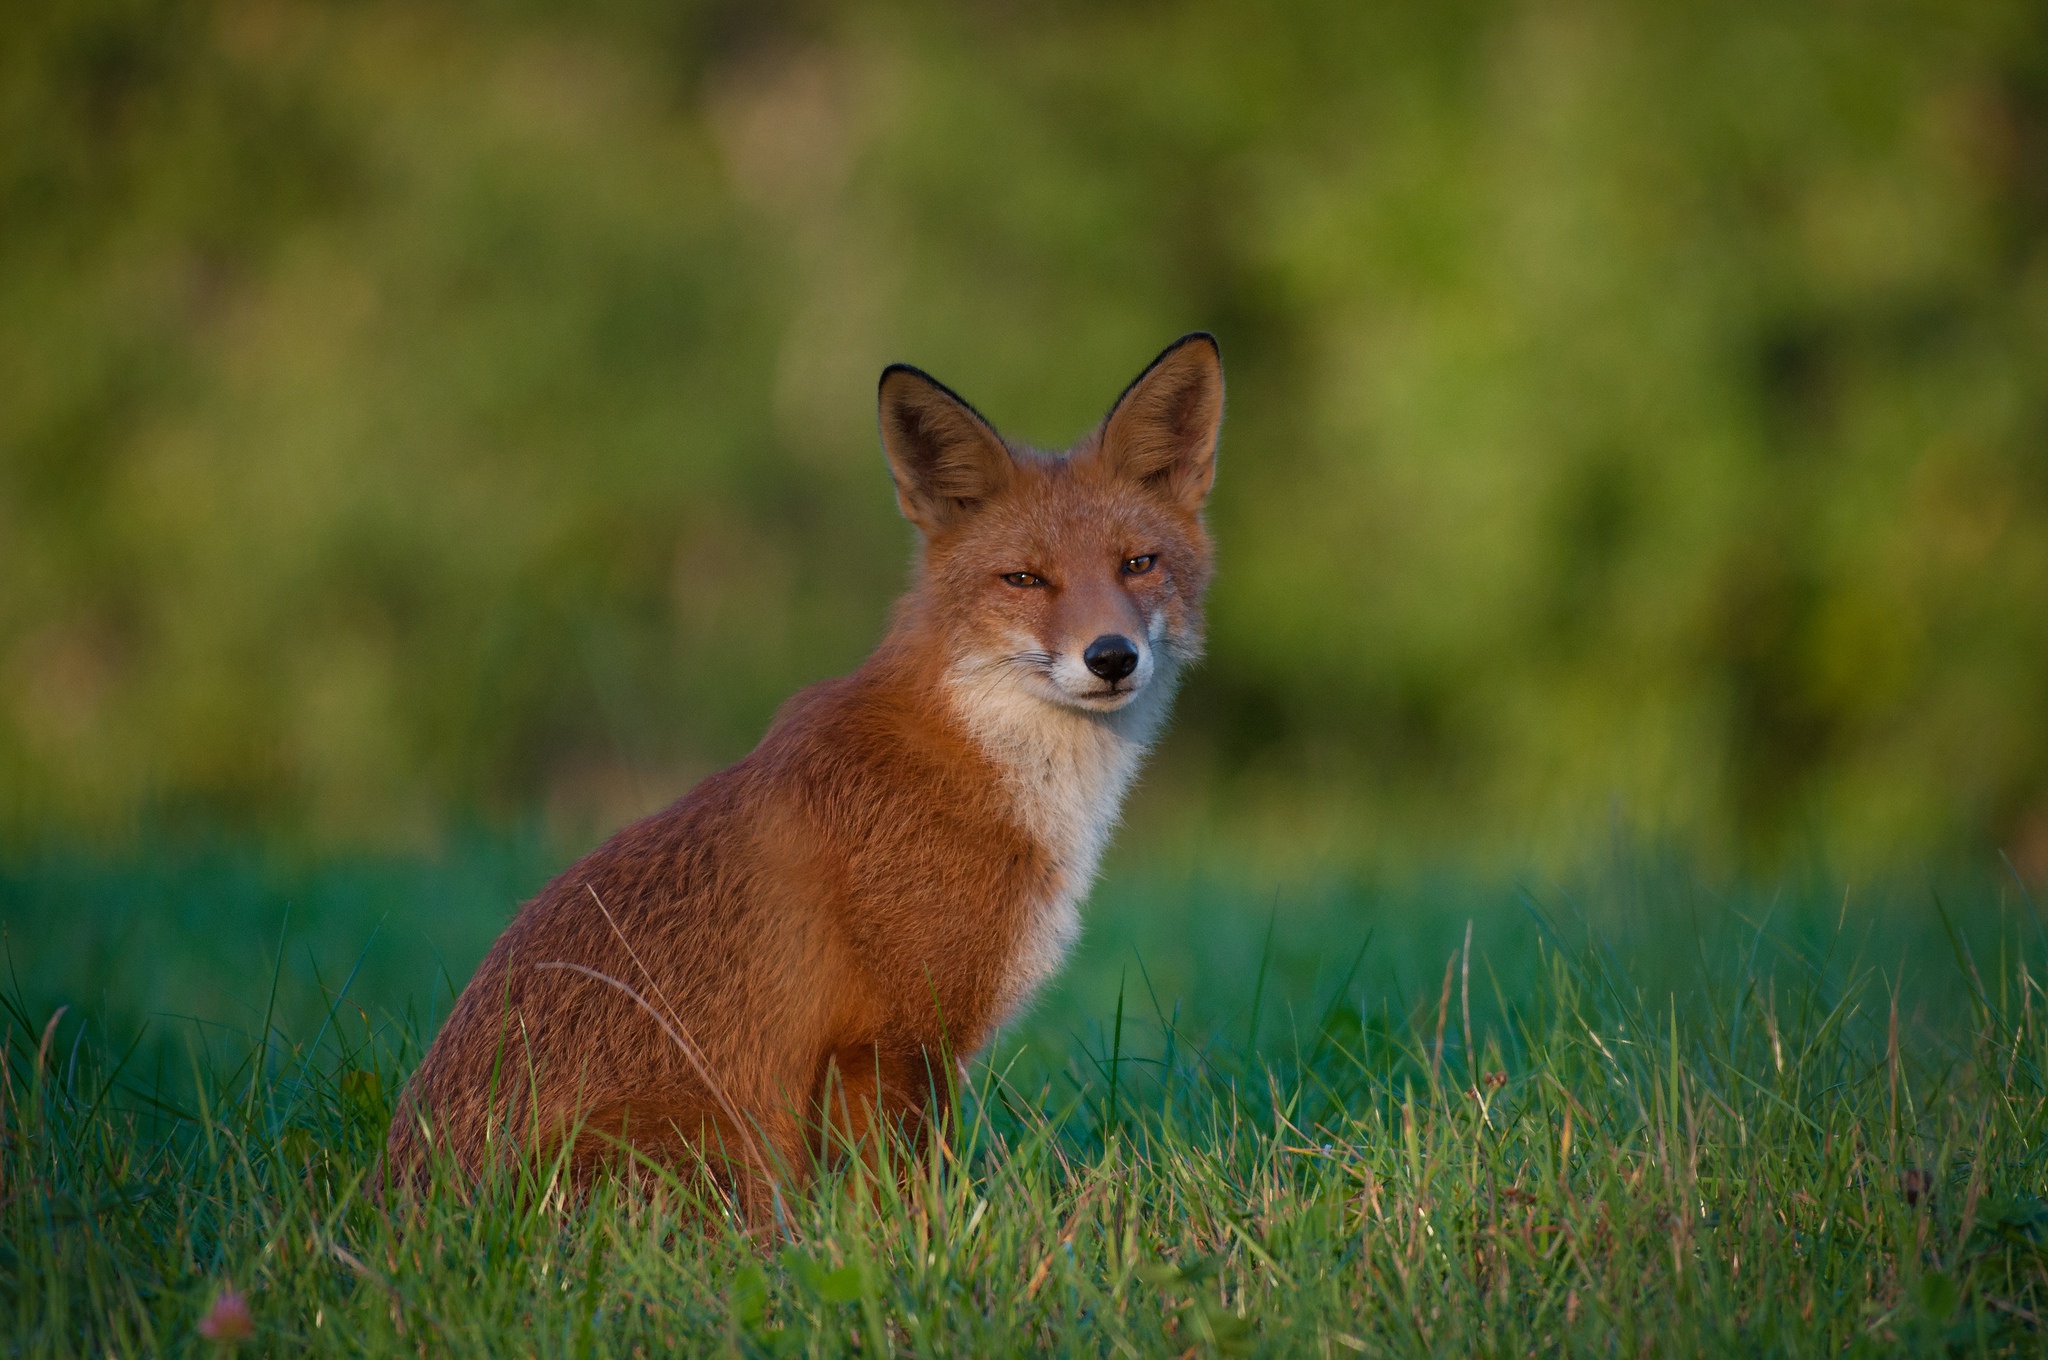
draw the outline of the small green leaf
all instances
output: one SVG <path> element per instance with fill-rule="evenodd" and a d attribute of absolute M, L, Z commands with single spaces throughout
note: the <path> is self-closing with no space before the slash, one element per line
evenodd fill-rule
<path fill-rule="evenodd" d="M 1941 1272 L 1929 1272 L 1920 1278 L 1916 1291 L 1920 1308 L 1927 1317 L 1938 1323 L 1946 1322 L 1954 1313 L 1959 1302 L 1959 1290 L 1951 1277 Z"/>
<path fill-rule="evenodd" d="M 768 1294 L 765 1274 L 758 1265 L 748 1265 L 739 1270 L 734 1277 L 731 1292 L 731 1305 L 735 1319 L 741 1327 L 750 1332 L 758 1331 L 764 1321 Z"/>
<path fill-rule="evenodd" d="M 829 1303 L 849 1303 L 859 1299 L 862 1292 L 862 1281 L 859 1269 L 853 1265 L 848 1265 L 824 1275 L 816 1288 L 820 1299 Z"/>
<path fill-rule="evenodd" d="M 287 1130 L 279 1141 L 280 1154 L 290 1169 L 303 1171 L 314 1159 L 314 1141 L 310 1132 L 304 1128 L 294 1127 Z"/>
<path fill-rule="evenodd" d="M 1180 1284 L 1196 1284 L 1215 1275 L 1221 1267 L 1221 1257 L 1196 1254 L 1178 1265 L 1168 1262 L 1147 1262 L 1137 1267 L 1136 1274 L 1145 1283 L 1162 1288 Z"/>
<path fill-rule="evenodd" d="M 1217 1303 L 1204 1302 L 1198 1306 L 1202 1319 L 1218 1351 L 1229 1356 L 1249 1354 L 1254 1348 L 1254 1327 L 1250 1320 L 1239 1316 Z"/>
<path fill-rule="evenodd" d="M 792 1277 L 807 1291 L 825 1303 L 846 1303 L 858 1300 L 862 1295 L 863 1281 L 859 1267 L 851 1264 L 829 1272 L 818 1259 L 793 1248 L 784 1250 L 781 1258 Z"/>
<path fill-rule="evenodd" d="M 367 1113 L 381 1113 L 383 1106 L 382 1084 L 379 1074 L 373 1070 L 359 1068 L 346 1071 L 340 1078 L 340 1093 L 346 1103 L 358 1110 Z"/>
<path fill-rule="evenodd" d="M 824 1268 L 810 1255 L 792 1247 L 784 1250 L 780 1256 L 781 1262 L 792 1278 L 808 1292 L 815 1294 L 819 1292 L 820 1285 L 825 1273 Z"/>

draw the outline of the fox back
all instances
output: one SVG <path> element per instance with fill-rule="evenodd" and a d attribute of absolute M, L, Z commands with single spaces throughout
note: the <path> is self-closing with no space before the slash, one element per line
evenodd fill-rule
<path fill-rule="evenodd" d="M 870 1140 L 883 1122 L 917 1134 L 937 1088 L 1055 973 L 1079 930 L 1078 910 L 1132 779 L 1165 718 L 1180 674 L 1200 653 L 1211 552 L 1201 513 L 1213 479 L 1224 388 L 1214 339 L 1198 333 L 1173 344 L 1127 388 L 1102 423 L 1063 454 L 1008 443 L 968 404 L 918 369 L 892 365 L 880 379 L 880 429 L 900 508 L 920 533 L 914 578 L 877 650 L 856 672 L 795 695 L 751 754 L 581 859 L 523 907 L 485 957 L 402 1096 L 387 1142 L 387 1176 L 414 1183 L 434 1152 L 473 1176 L 495 1160 L 560 1152 L 581 1177 L 626 1147 L 658 1164 L 705 1166 L 757 1222 L 778 1186 L 801 1184 L 821 1157 Z"/>

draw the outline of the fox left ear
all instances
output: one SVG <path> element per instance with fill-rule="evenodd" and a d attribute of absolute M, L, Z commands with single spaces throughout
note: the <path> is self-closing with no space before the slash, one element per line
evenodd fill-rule
<path fill-rule="evenodd" d="M 1224 407 L 1224 384 L 1218 344 L 1211 334 L 1198 332 L 1186 335 L 1167 348 L 1122 394 L 1104 423 L 1099 454 L 1114 472 L 1155 492 L 1190 513 L 1198 512 L 1214 481 L 1216 451 Z"/>
<path fill-rule="evenodd" d="M 883 371 L 879 387 L 880 430 L 902 513 L 928 535 L 955 527 L 1011 482 L 1014 471 L 1011 455 L 994 429 L 963 399 L 919 369 L 895 363 Z"/>

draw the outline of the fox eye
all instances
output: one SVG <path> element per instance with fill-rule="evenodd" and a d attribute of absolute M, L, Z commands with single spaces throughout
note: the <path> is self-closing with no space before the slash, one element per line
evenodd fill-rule
<path fill-rule="evenodd" d="M 1032 573 L 1019 571 L 1004 574 L 1001 578 L 1004 582 L 1014 587 L 1025 588 L 1041 586 L 1045 583 L 1042 578 Z"/>
<path fill-rule="evenodd" d="M 1122 565 L 1123 572 L 1128 575 L 1141 575 L 1150 572 L 1156 563 L 1156 554 L 1145 554 L 1126 559 Z"/>

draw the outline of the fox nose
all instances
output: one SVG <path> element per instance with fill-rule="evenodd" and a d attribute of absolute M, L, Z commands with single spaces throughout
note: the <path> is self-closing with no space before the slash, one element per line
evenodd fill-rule
<path fill-rule="evenodd" d="M 1091 642 L 1084 651 L 1082 659 L 1088 670 L 1103 679 L 1114 683 L 1127 677 L 1137 668 L 1139 657 L 1135 645 L 1123 635 L 1103 635 Z"/>

